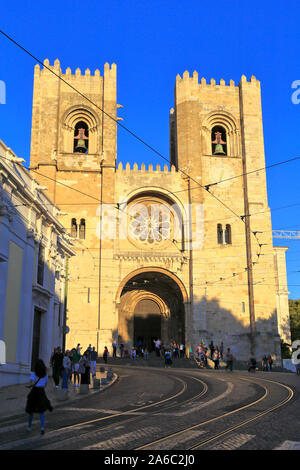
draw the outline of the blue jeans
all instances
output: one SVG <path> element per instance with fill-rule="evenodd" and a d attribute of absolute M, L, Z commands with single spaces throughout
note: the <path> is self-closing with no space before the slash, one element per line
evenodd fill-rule
<path fill-rule="evenodd" d="M 70 370 L 68 369 L 63 369 L 62 387 L 62 389 L 68 389 L 68 383 L 70 374 Z"/>
<path fill-rule="evenodd" d="M 40 419 L 41 429 L 44 429 L 45 420 L 45 416 L 44 413 L 40 413 Z M 29 414 L 28 421 L 28 428 L 30 428 L 31 429 L 33 417 L 33 414 Z"/>

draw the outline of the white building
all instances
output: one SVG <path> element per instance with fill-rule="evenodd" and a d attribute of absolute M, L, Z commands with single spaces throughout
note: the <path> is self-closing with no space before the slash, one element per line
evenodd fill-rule
<path fill-rule="evenodd" d="M 74 254 L 64 228 L 58 220 L 59 208 L 47 197 L 45 190 L 22 165 L 22 161 L 0 140 L 0 345 L 5 344 L 6 354 L 5 364 L 0 364 L 0 386 L 26 382 L 37 358 L 42 358 L 47 366 L 54 347 L 63 346 L 65 333 L 66 277 L 68 259 Z"/>

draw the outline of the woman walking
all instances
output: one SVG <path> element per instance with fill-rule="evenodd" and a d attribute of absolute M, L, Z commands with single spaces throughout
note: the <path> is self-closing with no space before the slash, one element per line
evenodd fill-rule
<path fill-rule="evenodd" d="M 212 358 L 212 359 L 214 363 L 214 368 L 215 370 L 219 369 L 220 354 L 218 348 L 216 348 L 213 353 Z"/>
<path fill-rule="evenodd" d="M 67 390 L 68 390 L 69 379 L 70 379 L 72 371 L 72 364 L 71 360 L 69 356 L 69 351 L 66 351 L 66 352 L 63 358 L 63 369 L 62 373 L 63 373 L 62 385 L 62 389 Z"/>
<path fill-rule="evenodd" d="M 32 373 L 30 378 L 31 384 L 31 390 L 28 395 L 27 400 L 25 411 L 29 414 L 28 421 L 28 425 L 27 432 L 31 431 L 32 422 L 34 413 L 39 413 L 40 415 L 41 434 L 43 435 L 45 431 L 45 418 L 44 414 L 46 410 L 52 411 L 53 409 L 50 402 L 47 397 L 45 392 L 45 388 L 47 384 L 48 380 L 47 370 L 45 365 L 42 360 L 38 360 L 36 363 L 35 369 Z"/>
<path fill-rule="evenodd" d="M 88 378 L 89 366 L 89 362 L 85 353 L 81 358 L 79 364 L 79 368 L 78 372 L 79 372 L 81 376 L 81 380 L 80 383 L 83 384 L 89 384 Z"/>
<path fill-rule="evenodd" d="M 73 379 L 74 380 L 73 387 L 76 387 L 76 381 L 77 383 L 77 387 L 81 386 L 80 385 L 79 365 L 80 357 L 81 357 L 79 353 L 78 353 L 76 349 L 73 349 L 72 361 Z"/>
<path fill-rule="evenodd" d="M 56 388 L 60 387 L 59 386 L 60 377 L 63 365 L 63 355 L 60 347 L 57 347 L 54 351 L 54 352 L 51 358 L 51 363 L 53 371 L 52 375 L 54 382 L 55 389 Z"/>
<path fill-rule="evenodd" d="M 103 358 L 106 365 L 107 363 L 108 353 L 109 353 L 107 348 L 106 345 L 103 353 Z"/>

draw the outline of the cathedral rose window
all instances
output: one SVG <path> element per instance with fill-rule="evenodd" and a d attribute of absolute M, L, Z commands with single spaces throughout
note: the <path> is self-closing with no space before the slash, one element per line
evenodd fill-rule
<path fill-rule="evenodd" d="M 171 234 L 172 220 L 173 216 L 171 211 L 167 205 L 153 201 L 146 201 L 144 202 L 135 204 L 129 208 L 129 216 L 128 229 L 130 238 L 144 245 L 150 245 L 148 246 L 159 245 L 165 241 L 171 239 Z"/>

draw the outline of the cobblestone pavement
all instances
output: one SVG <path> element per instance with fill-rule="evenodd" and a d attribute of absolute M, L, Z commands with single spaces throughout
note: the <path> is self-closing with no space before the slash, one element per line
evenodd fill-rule
<path fill-rule="evenodd" d="M 30 434 L 26 435 L 26 415 L 12 417 L 7 419 L 0 418 L 0 449 L 43 449 L 128 450 L 137 449 L 146 445 L 146 450 L 181 450 L 200 445 L 199 449 L 231 450 L 240 449 L 298 449 L 300 440 L 300 410 L 299 403 L 300 377 L 293 374 L 283 373 L 258 373 L 250 375 L 246 372 L 238 371 L 230 372 L 187 369 L 163 369 L 117 366 L 113 369 L 119 376 L 118 382 L 111 388 L 103 393 L 92 395 L 73 403 L 67 403 L 46 415 L 46 435 L 40 436 L 37 416 Z M 286 399 L 290 392 L 280 384 L 285 384 L 293 390 L 294 395 L 287 404 L 243 426 L 241 424 L 244 420 L 254 419 L 256 415 L 269 409 Z M 239 412 L 234 411 L 242 407 Z M 228 432 L 229 427 L 234 429 Z"/>

